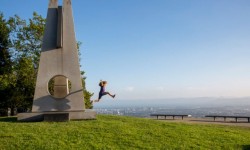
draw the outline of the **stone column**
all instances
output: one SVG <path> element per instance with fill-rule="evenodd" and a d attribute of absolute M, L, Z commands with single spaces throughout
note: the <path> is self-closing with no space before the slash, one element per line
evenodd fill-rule
<path fill-rule="evenodd" d="M 63 6 L 58 6 L 57 0 L 50 0 L 48 9 L 41 53 L 36 84 L 36 85 L 32 109 L 32 113 L 22 113 L 18 114 L 18 120 L 25 121 L 62 121 L 86 119 L 96 119 L 96 111 L 85 109 L 82 82 L 80 70 L 77 46 L 75 35 L 73 18 L 71 0 L 63 0 Z M 53 94 L 48 90 L 53 89 Z"/>
<path fill-rule="evenodd" d="M 58 6 L 57 0 L 50 0 L 49 5 L 46 22 L 45 30 L 43 39 L 42 50 L 40 58 L 39 67 L 33 103 L 32 112 L 57 111 L 80 111 L 84 110 L 84 100 L 83 93 L 78 54 L 77 45 L 75 37 L 74 25 L 73 18 L 71 0 L 63 0 L 63 6 Z M 51 96 L 48 90 L 48 86 L 49 82 L 55 76 L 54 94 L 55 95 Z M 68 91 L 68 80 L 69 80 L 71 84 L 71 92 Z"/>

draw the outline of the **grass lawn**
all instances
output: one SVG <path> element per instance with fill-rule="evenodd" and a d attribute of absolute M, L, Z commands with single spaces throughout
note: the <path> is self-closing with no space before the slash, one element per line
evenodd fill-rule
<path fill-rule="evenodd" d="M 31 123 L 17 122 L 15 118 L 0 118 L 0 150 L 5 149 L 53 149 L 122 149 L 165 149 L 216 149 L 250 149 L 250 128 L 236 127 L 217 125 L 185 124 L 186 123 L 166 122 L 149 119 L 120 116 L 104 115 L 98 115 L 96 120 L 62 122 L 35 122 Z"/>

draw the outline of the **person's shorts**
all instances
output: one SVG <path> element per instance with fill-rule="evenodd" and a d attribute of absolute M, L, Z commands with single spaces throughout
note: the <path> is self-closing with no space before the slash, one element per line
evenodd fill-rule
<path fill-rule="evenodd" d="M 108 92 L 101 92 L 103 93 L 99 93 L 99 99 L 101 99 L 101 97 L 108 94 Z"/>

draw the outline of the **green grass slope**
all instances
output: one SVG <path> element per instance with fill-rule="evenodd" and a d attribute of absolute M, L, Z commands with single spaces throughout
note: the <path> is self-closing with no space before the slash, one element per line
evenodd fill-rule
<path fill-rule="evenodd" d="M 105 115 L 98 115 L 96 120 L 61 122 L 38 122 L 30 123 L 16 122 L 14 118 L 0 118 L 0 149 L 48 149 L 127 149 L 185 149 L 250 149 L 250 128 L 235 127 L 216 125 L 205 125 L 165 122 L 156 120 L 130 117 Z"/>

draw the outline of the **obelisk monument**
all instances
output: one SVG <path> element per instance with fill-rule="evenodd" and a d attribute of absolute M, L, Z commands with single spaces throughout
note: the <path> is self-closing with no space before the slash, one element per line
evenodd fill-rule
<path fill-rule="evenodd" d="M 63 6 L 58 6 L 58 0 L 49 0 L 49 5 L 47 14 L 46 23 L 43 39 L 42 48 L 39 65 L 37 78 L 32 110 L 30 116 L 37 114 L 41 115 L 45 114 L 50 114 L 54 117 L 61 115 L 59 114 L 68 113 L 69 115 L 69 120 L 80 119 L 94 119 L 96 116 L 96 112 L 89 110 L 85 110 L 84 101 L 82 82 L 80 70 L 77 46 L 75 35 L 71 0 L 63 0 Z M 27 119 L 21 115 L 18 120 Z"/>

